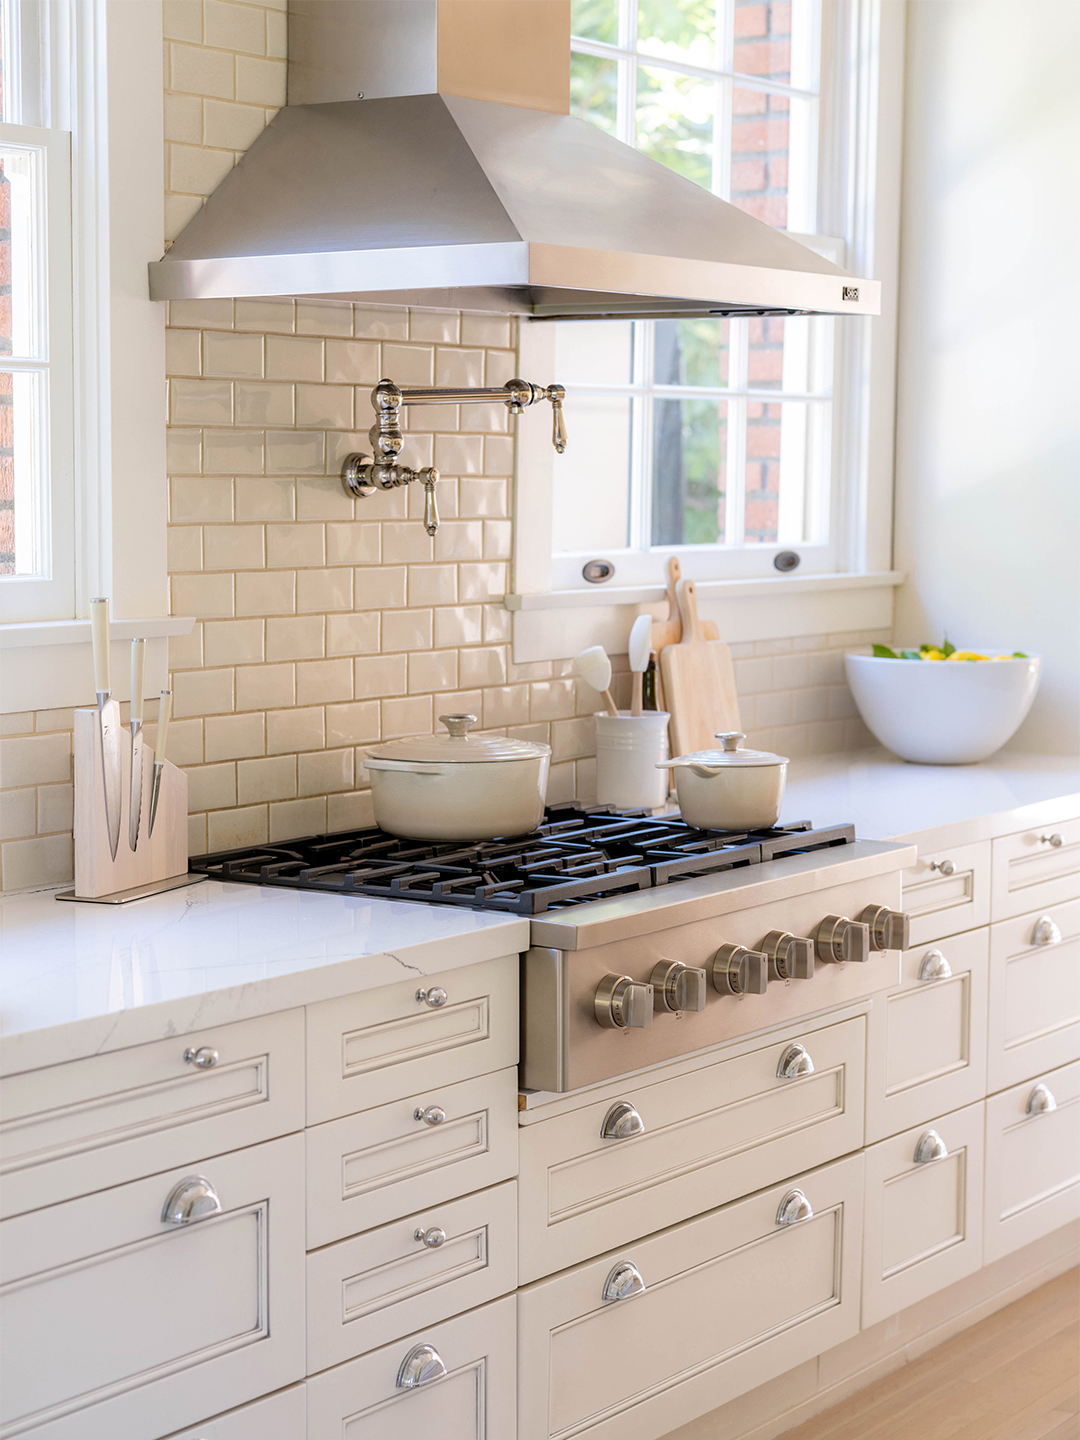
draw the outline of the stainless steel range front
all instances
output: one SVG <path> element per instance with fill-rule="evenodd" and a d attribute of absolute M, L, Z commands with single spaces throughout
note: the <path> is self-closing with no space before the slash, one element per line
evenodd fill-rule
<path fill-rule="evenodd" d="M 548 809 L 544 826 L 529 836 L 474 844 L 404 841 L 374 829 L 307 838 L 283 844 L 205 856 L 191 862 L 191 870 L 229 880 L 499 911 L 531 917 L 531 946 L 522 959 L 522 1086 L 527 1089 L 564 1093 L 867 996 L 896 984 L 908 926 L 900 910 L 901 870 L 915 861 L 914 847 L 856 840 L 851 826 L 814 829 L 807 823 L 744 835 L 694 830 L 676 815 L 659 817 L 569 805 Z"/>

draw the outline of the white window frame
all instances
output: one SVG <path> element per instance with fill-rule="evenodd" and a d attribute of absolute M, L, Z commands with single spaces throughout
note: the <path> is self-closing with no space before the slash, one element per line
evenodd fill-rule
<path fill-rule="evenodd" d="M 67 340 L 73 374 L 71 418 L 74 537 L 70 603 L 65 614 L 4 615 L 0 630 L 0 713 L 85 704 L 94 692 L 87 604 L 92 596 L 107 595 L 112 603 L 115 692 L 125 699 L 128 668 L 123 642 L 134 634 L 147 637 L 146 686 L 150 694 L 167 683 L 167 636 L 190 631 L 192 618 L 168 617 L 165 362 L 165 307 L 150 300 L 146 265 L 164 254 L 163 16 L 159 0 L 11 0 L 12 26 L 23 57 L 23 118 L 71 139 L 72 321 Z"/>
<path fill-rule="evenodd" d="M 695 577 L 703 613 L 721 621 L 726 639 L 757 639 L 891 626 L 893 590 L 903 577 L 892 569 L 892 486 L 904 33 L 903 0 L 824 0 L 822 26 L 822 111 L 818 225 L 843 241 L 838 263 L 883 282 L 882 315 L 871 319 L 848 319 L 837 325 L 833 446 L 835 567 L 827 573 L 699 578 L 693 547 L 677 547 L 684 574 Z M 604 585 L 559 585 L 551 552 L 553 463 L 539 427 L 526 414 L 519 422 L 512 591 L 506 603 L 514 613 L 514 655 L 519 663 L 559 658 L 597 641 L 621 653 L 632 618 L 646 609 L 661 613 L 664 550 L 655 551 L 655 578 L 649 583 L 620 584 L 618 574 Z M 521 322 L 521 373 L 546 372 L 554 365 L 554 341 L 548 323 Z M 567 400 L 567 425 L 573 445 L 573 392 Z"/>

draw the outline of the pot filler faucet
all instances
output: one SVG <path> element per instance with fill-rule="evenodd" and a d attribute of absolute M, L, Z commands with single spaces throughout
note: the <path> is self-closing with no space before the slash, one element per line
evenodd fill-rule
<path fill-rule="evenodd" d="M 377 419 L 368 434 L 376 455 L 353 453 L 346 456 L 341 473 L 344 490 L 351 496 L 360 498 L 420 480 L 425 490 L 424 526 L 429 535 L 434 537 L 440 524 L 435 492 L 440 473 L 434 466 L 416 470 L 397 462 L 404 440 L 399 424 L 400 408 L 410 404 L 504 402 L 512 415 L 521 414 L 525 408 L 543 400 L 551 401 L 553 416 L 552 442 L 557 453 L 565 452 L 567 440 L 562 411 L 565 388 L 555 383 L 543 387 L 515 378 L 500 387 L 426 388 L 401 388 L 384 378 L 371 393 Z"/>

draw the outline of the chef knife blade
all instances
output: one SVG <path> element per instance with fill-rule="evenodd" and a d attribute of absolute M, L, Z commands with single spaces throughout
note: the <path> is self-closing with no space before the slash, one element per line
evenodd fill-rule
<path fill-rule="evenodd" d="M 107 598 L 93 598 L 90 603 L 91 630 L 95 676 L 95 688 L 99 712 L 99 734 L 107 828 L 111 854 L 115 861 L 118 847 L 121 823 L 122 767 L 121 756 L 121 723 L 119 705 L 111 698 L 110 669 L 109 609 Z"/>
<path fill-rule="evenodd" d="M 157 732 L 155 748 L 155 760 L 151 794 L 148 833 L 152 836 L 158 805 L 160 789 L 165 757 L 166 735 L 172 707 L 172 695 L 170 690 L 162 690 L 160 695 Z"/>
<path fill-rule="evenodd" d="M 137 848 L 140 825 L 143 788 L 143 756 L 145 743 L 143 733 L 143 689 L 145 654 L 145 639 L 137 638 L 132 641 L 130 722 L 131 736 L 131 754 L 129 812 L 129 847 L 133 852 Z"/>

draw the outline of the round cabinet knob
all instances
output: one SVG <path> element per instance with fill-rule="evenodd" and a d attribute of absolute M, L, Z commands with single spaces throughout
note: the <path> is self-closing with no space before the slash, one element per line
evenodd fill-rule
<path fill-rule="evenodd" d="M 1063 837 L 1058 833 L 1054 833 L 1048 836 L 1043 834 L 1039 836 L 1039 843 L 1050 845 L 1053 848 L 1060 848 L 1063 844 Z"/>
<path fill-rule="evenodd" d="M 201 1047 L 197 1049 L 186 1049 L 183 1055 L 183 1060 L 187 1063 L 201 1069 L 213 1068 L 219 1062 L 219 1054 L 217 1050 L 211 1047 Z"/>
<path fill-rule="evenodd" d="M 735 944 L 723 944 L 712 959 L 712 979 L 714 987 L 721 994 L 741 995 L 766 993 L 768 982 L 768 960 L 764 954 Z"/>
<path fill-rule="evenodd" d="M 447 1118 L 445 1110 L 436 1105 L 425 1107 L 417 1107 L 414 1111 L 414 1118 L 430 1126 L 437 1126 L 443 1124 Z"/>
<path fill-rule="evenodd" d="M 164 1204 L 161 1217 L 163 1223 L 182 1225 L 202 1220 L 222 1211 L 220 1199 L 213 1185 L 202 1176 L 186 1176 L 170 1190 Z"/>
<path fill-rule="evenodd" d="M 951 966 L 943 953 L 933 948 L 925 954 L 919 968 L 918 979 L 922 982 L 932 982 L 946 979 L 952 976 Z"/>
<path fill-rule="evenodd" d="M 447 1237 L 445 1231 L 438 1227 L 432 1227 L 428 1229 L 417 1228 L 414 1233 L 414 1238 L 428 1248 L 440 1248 L 445 1242 Z"/>
<path fill-rule="evenodd" d="M 1051 916 L 1044 915 L 1038 918 L 1033 928 L 1032 939 L 1034 944 L 1043 946 L 1060 944 L 1062 940 L 1062 932 Z"/>
<path fill-rule="evenodd" d="M 1029 1096 L 1025 1109 L 1026 1115 L 1037 1115 L 1053 1112 L 1057 1107 L 1057 1101 L 1047 1086 L 1040 1082 L 1033 1089 Z"/>
<path fill-rule="evenodd" d="M 813 1218 L 814 1213 L 807 1197 L 800 1189 L 796 1188 L 788 1192 L 781 1201 L 776 1217 L 776 1225 L 781 1226 L 791 1226 Z"/>
<path fill-rule="evenodd" d="M 783 1052 L 778 1063 L 777 1078 L 785 1080 L 793 1080 L 815 1073 L 815 1066 L 809 1054 L 801 1044 L 796 1043 L 787 1047 Z"/>
<path fill-rule="evenodd" d="M 421 1344 L 410 1350 L 403 1360 L 397 1375 L 396 1388 L 415 1388 L 442 1378 L 447 1374 L 447 1368 L 435 1347 L 427 1344 Z"/>
<path fill-rule="evenodd" d="M 594 996 L 594 1011 L 597 1022 L 603 1027 L 618 1029 L 647 1028 L 652 1025 L 654 1005 L 654 989 L 651 983 L 636 982 L 629 976 L 608 974 L 600 983 Z"/>
<path fill-rule="evenodd" d="M 909 918 L 905 913 L 892 910 L 881 905 L 872 905 L 865 908 L 857 918 L 869 928 L 870 949 L 874 951 L 905 950 L 909 947 L 910 925 Z"/>
<path fill-rule="evenodd" d="M 631 1103 L 623 1101 L 612 1105 L 605 1115 L 601 1129 L 601 1138 L 608 1139 L 621 1140 L 645 1133 L 646 1127 L 639 1113 Z"/>
<path fill-rule="evenodd" d="M 817 958 L 823 962 L 836 963 L 848 962 L 861 963 L 869 960 L 870 948 L 870 931 L 867 925 L 842 916 L 828 915 L 819 923 L 815 938 Z"/>
<path fill-rule="evenodd" d="M 654 968 L 650 977 L 654 995 L 654 1006 L 657 1011 L 676 1013 L 685 1011 L 697 1013 L 705 1010 L 707 991 L 707 978 L 705 970 L 689 967 L 677 961 L 661 961 Z"/>
<path fill-rule="evenodd" d="M 932 1129 L 925 1132 L 918 1141 L 913 1157 L 916 1164 L 926 1164 L 948 1157 L 948 1151 L 945 1143 L 937 1132 Z"/>
<path fill-rule="evenodd" d="M 602 1292 L 602 1300 L 608 1303 L 620 1301 L 645 1291 L 646 1285 L 638 1269 L 632 1262 L 624 1261 L 616 1265 L 607 1276 Z"/>
<path fill-rule="evenodd" d="M 440 1008 L 447 1004 L 448 998 L 447 990 L 437 986 L 429 989 L 418 989 L 416 993 L 416 1000 L 433 1008 Z"/>
<path fill-rule="evenodd" d="M 768 959 L 769 978 L 777 980 L 808 979 L 814 976 L 814 946 L 811 940 L 795 936 L 789 933 L 774 930 L 768 933 L 761 942 L 760 949 Z"/>
<path fill-rule="evenodd" d="M 946 859 L 939 862 L 929 862 L 929 869 L 932 871 L 937 871 L 944 876 L 948 877 L 955 873 L 955 865 L 953 861 Z"/>

